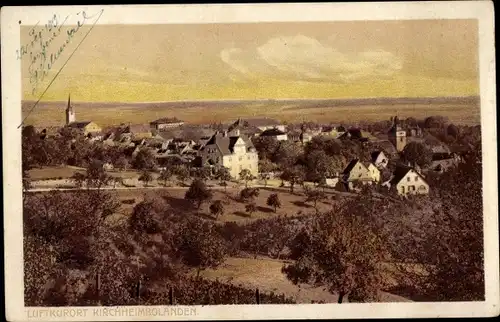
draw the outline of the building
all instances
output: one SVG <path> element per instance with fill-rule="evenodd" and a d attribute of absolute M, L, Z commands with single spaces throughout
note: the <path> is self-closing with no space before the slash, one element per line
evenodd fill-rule
<path fill-rule="evenodd" d="M 364 164 L 358 159 L 353 159 L 347 166 L 342 173 L 342 181 L 348 184 L 351 189 L 354 182 L 358 182 L 362 184 L 370 184 L 373 182 L 380 180 L 380 173 L 378 170 L 378 177 L 374 171 L 376 168 L 372 163 L 368 164 L 368 166 Z M 370 169 L 367 168 L 370 167 Z"/>
<path fill-rule="evenodd" d="M 387 156 L 385 155 L 383 151 L 373 151 L 371 155 L 371 161 L 377 168 L 382 169 L 388 166 L 389 160 Z"/>
<path fill-rule="evenodd" d="M 185 122 L 174 117 L 175 118 L 161 118 L 150 123 L 151 128 L 156 130 L 161 131 L 167 130 L 179 127 L 185 124 Z"/>
<path fill-rule="evenodd" d="M 66 125 L 68 125 L 74 122 L 76 122 L 76 114 L 75 110 L 71 104 L 70 98 L 70 94 L 68 97 L 67 107 L 65 113 L 66 111 Z"/>
<path fill-rule="evenodd" d="M 278 141 L 286 141 L 288 138 L 286 133 L 282 131 L 277 128 L 273 128 L 265 130 L 258 136 L 263 137 L 268 137 L 276 139 Z"/>
<path fill-rule="evenodd" d="M 91 121 L 84 121 L 76 122 L 76 113 L 75 109 L 72 105 L 70 100 L 70 96 L 69 94 L 68 99 L 67 107 L 65 111 L 66 119 L 66 126 L 76 129 L 82 132 L 86 136 L 90 135 L 94 137 L 100 136 L 102 129 L 95 123 Z"/>
<path fill-rule="evenodd" d="M 365 163 L 365 167 L 367 168 L 369 176 L 371 177 L 373 182 L 379 183 L 381 180 L 381 173 L 378 167 L 376 167 L 373 163 L 369 162 L 367 163 Z"/>
<path fill-rule="evenodd" d="M 398 167 L 395 171 L 392 178 L 389 182 L 390 189 L 395 189 L 399 195 L 416 194 L 429 194 L 429 186 L 422 175 L 415 169 L 410 167 Z"/>
<path fill-rule="evenodd" d="M 239 179 L 239 173 L 244 169 L 248 169 L 256 178 L 258 175 L 258 155 L 250 139 L 244 135 L 236 136 L 231 136 L 226 132 L 221 133 L 216 132 L 199 151 L 199 155 L 203 166 L 221 167 L 222 166 L 228 168 L 229 172 L 233 178 Z"/>
<path fill-rule="evenodd" d="M 403 150 L 407 143 L 406 131 L 400 126 L 398 117 L 396 115 L 393 119 L 392 117 L 393 124 L 391 128 L 388 132 L 388 137 L 389 141 L 393 144 L 398 152 L 404 151 Z"/>
<path fill-rule="evenodd" d="M 364 135 L 365 133 L 358 128 L 351 128 L 344 132 L 338 136 L 338 139 L 343 140 L 353 140 L 358 141 L 362 143 L 368 142 L 369 138 Z"/>
<path fill-rule="evenodd" d="M 248 137 L 255 137 L 260 135 L 263 131 L 258 127 L 254 125 L 250 125 L 247 121 L 243 121 L 239 119 L 233 123 L 227 128 L 227 132 L 228 132 L 230 136 L 239 136 L 240 134 L 244 135 Z"/>
<path fill-rule="evenodd" d="M 254 127 L 258 128 L 260 131 L 264 131 L 270 129 L 276 128 L 282 132 L 286 132 L 286 127 L 279 121 L 274 119 L 266 118 L 251 118 L 243 121 L 244 126 Z"/>
<path fill-rule="evenodd" d="M 133 137 L 134 139 L 145 138 L 152 138 L 153 134 L 151 128 L 146 124 L 129 124 L 124 127 L 123 134 L 129 135 Z"/>
<path fill-rule="evenodd" d="M 79 130 L 83 132 L 84 135 L 97 135 L 101 133 L 101 128 L 95 123 L 91 121 L 82 121 L 80 122 L 73 122 L 68 125 L 70 128 L 74 128 Z"/>

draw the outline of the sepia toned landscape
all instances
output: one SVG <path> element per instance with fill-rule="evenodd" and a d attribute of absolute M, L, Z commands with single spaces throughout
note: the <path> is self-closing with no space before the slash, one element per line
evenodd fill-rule
<path fill-rule="evenodd" d="M 22 27 L 21 44 L 27 44 L 23 59 L 22 144 L 23 195 L 24 297 L 26 306 L 201 305 L 384 302 L 485 301 L 483 243 L 482 151 L 476 20 L 441 20 L 165 25 L 151 26 L 116 25 L 89 27 L 100 15 L 89 13 L 82 28 L 60 25 L 61 17 L 51 18 L 50 22 L 61 34 L 37 56 L 32 34 L 44 34 L 50 26 Z M 61 55 L 61 60 L 44 52 L 47 48 Z"/>

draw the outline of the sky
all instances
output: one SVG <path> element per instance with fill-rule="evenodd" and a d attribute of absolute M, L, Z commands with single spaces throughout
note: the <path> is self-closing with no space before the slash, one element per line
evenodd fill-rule
<path fill-rule="evenodd" d="M 402 20 L 396 21 L 311 22 L 224 24 L 129 25 L 97 25 L 85 36 L 90 27 L 84 25 L 69 38 L 64 28 L 45 49 L 46 57 L 61 52 L 48 69 L 46 60 L 43 68 L 33 68 L 41 61 L 40 57 L 31 65 L 34 56 L 41 51 L 37 41 L 50 39 L 50 33 L 44 32 L 30 48 L 35 33 L 29 30 L 39 31 L 41 27 L 21 26 L 21 45 L 28 45 L 27 54 L 22 57 L 23 84 L 24 99 L 38 99 L 59 70 L 61 70 L 43 96 L 43 100 L 65 100 L 70 92 L 72 99 L 80 101 L 105 101 L 138 102 L 184 100 L 319 98 L 422 97 L 479 95 L 478 56 L 478 29 L 476 20 Z M 39 76 L 43 69 L 48 73 L 43 80 L 34 76 L 37 70 Z M 62 43 L 68 44 L 60 51 Z"/>

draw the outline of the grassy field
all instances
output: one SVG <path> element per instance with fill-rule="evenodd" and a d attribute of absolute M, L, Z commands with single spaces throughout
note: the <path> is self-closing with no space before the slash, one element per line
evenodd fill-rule
<path fill-rule="evenodd" d="M 61 166 L 59 167 L 49 167 L 35 168 L 28 171 L 30 176 L 31 180 L 42 180 L 60 178 L 64 179 L 72 177 L 77 172 L 84 174 L 86 170 L 82 168 L 67 166 Z"/>
<path fill-rule="evenodd" d="M 365 100 L 307 100 L 275 101 L 219 101 L 140 103 L 93 103 L 77 102 L 73 103 L 76 110 L 78 120 L 92 120 L 102 127 L 127 123 L 145 124 L 161 117 L 176 117 L 190 123 L 195 124 L 232 121 L 238 118 L 261 117 L 269 117 L 278 119 L 284 122 L 300 122 L 304 121 L 346 123 L 354 123 L 362 121 L 373 121 L 388 120 L 391 116 L 423 118 L 433 115 L 442 115 L 448 117 L 452 123 L 474 125 L 480 123 L 480 109 L 479 100 L 475 98 L 454 99 L 437 99 L 425 100 L 421 99 Z M 39 127 L 52 126 L 59 126 L 64 124 L 66 102 L 40 102 L 25 122 Z M 22 105 L 23 117 L 27 115 L 34 102 L 24 101 Z"/>
<path fill-rule="evenodd" d="M 222 281 L 244 286 L 250 288 L 257 288 L 262 291 L 268 292 L 272 292 L 280 294 L 284 293 L 287 297 L 292 297 L 299 303 L 311 303 L 311 301 L 323 301 L 327 303 L 335 303 L 338 298 L 338 294 L 333 294 L 321 287 L 315 287 L 308 285 L 304 285 L 298 286 L 289 281 L 281 271 L 285 261 L 262 257 L 257 259 L 251 258 L 229 258 L 220 266 L 216 269 L 210 269 L 202 272 L 201 276 L 209 279 Z M 380 292 L 379 296 L 381 301 L 388 302 L 402 302 L 409 301 L 405 298 L 384 292 Z"/>
<path fill-rule="evenodd" d="M 300 194 L 291 194 L 288 189 L 272 188 L 261 188 L 259 196 L 256 199 L 257 211 L 250 215 L 245 210 L 245 204 L 239 201 L 237 197 L 240 189 L 234 188 L 228 188 L 226 193 L 222 190 L 214 190 L 213 200 L 227 200 L 229 204 L 225 204 L 225 210 L 223 215 L 219 216 L 216 220 L 218 222 L 228 222 L 232 221 L 243 223 L 262 218 L 268 218 L 273 216 L 286 215 L 294 215 L 299 212 L 306 213 L 315 213 L 315 209 L 309 204 L 304 203 L 305 197 Z M 170 206 L 174 211 L 198 213 L 202 217 L 213 220 L 209 211 L 209 203 L 204 203 L 200 210 L 192 209 L 190 202 L 184 199 L 186 189 L 173 188 L 155 189 L 156 190 L 146 189 L 115 190 L 115 192 L 120 200 L 135 199 L 135 204 L 122 204 L 120 215 L 128 216 L 135 205 L 143 200 L 148 195 L 153 196 L 155 195 L 164 197 Z M 278 192 L 283 207 L 277 209 L 276 214 L 270 207 L 265 204 L 269 194 Z M 332 191 L 328 193 L 328 199 L 323 202 L 318 202 L 318 210 L 325 211 L 329 209 L 333 200 L 330 198 L 336 193 Z"/>

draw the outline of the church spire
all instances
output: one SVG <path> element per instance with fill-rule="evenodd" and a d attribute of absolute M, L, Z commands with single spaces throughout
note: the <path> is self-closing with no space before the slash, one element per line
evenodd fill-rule
<path fill-rule="evenodd" d="M 66 125 L 76 121 L 76 117 L 75 112 L 72 105 L 71 106 L 70 93 L 68 96 L 68 101 L 66 111 Z"/>

